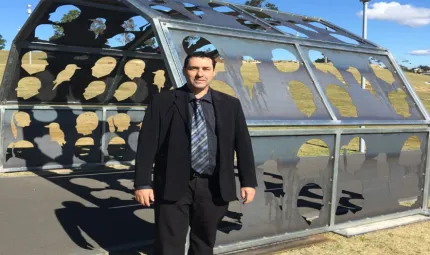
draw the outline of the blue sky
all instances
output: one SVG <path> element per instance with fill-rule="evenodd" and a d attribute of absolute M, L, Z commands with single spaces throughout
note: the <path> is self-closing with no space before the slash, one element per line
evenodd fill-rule
<path fill-rule="evenodd" d="M 369 4 L 368 39 L 390 50 L 398 61 L 409 60 L 412 64 L 407 66 L 415 66 L 421 64 L 426 65 L 430 65 L 430 1 L 426 0 L 410 0 L 380 1 L 373 0 Z M 281 11 L 296 13 L 304 15 L 320 17 L 346 29 L 356 34 L 361 35 L 362 25 L 362 17 L 358 14 L 362 9 L 362 4 L 357 0 L 269 0 L 269 2 L 275 3 Z M 31 4 L 34 8 L 37 4 L 39 0 L 15 0 L 9 2 L 0 9 L 0 32 L 7 41 L 6 49 L 10 49 L 10 44 L 21 26 L 22 26 L 27 18 L 27 4 Z M 246 0 L 229 0 L 233 3 L 244 3 Z"/>

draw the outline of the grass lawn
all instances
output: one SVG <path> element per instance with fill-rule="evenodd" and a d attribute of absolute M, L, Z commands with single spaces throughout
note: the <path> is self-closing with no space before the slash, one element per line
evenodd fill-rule
<path fill-rule="evenodd" d="M 422 254 L 429 254 L 430 246 L 430 222 L 424 222 L 400 227 L 393 229 L 374 232 L 350 238 L 345 238 L 339 235 L 331 233 L 323 234 L 323 235 L 332 241 L 322 243 L 303 248 L 294 249 L 284 252 L 275 253 L 278 255 L 306 255 L 310 254 L 327 255 L 343 255 L 352 254 L 373 255 L 394 254 L 399 255 Z"/>

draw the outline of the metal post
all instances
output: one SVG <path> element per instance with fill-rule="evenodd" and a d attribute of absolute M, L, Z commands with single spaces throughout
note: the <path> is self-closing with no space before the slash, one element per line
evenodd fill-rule
<path fill-rule="evenodd" d="M 101 139 L 101 156 L 100 161 L 101 165 L 105 166 L 105 155 L 104 153 L 107 149 L 107 139 L 106 134 L 107 116 L 107 112 L 106 107 L 103 107 L 102 110 L 102 132 Z"/>
<path fill-rule="evenodd" d="M 4 156 L 5 154 L 3 149 L 4 147 L 4 131 L 3 127 L 5 122 L 4 121 L 5 111 L 5 107 L 2 106 L 0 109 L 0 153 L 0 172 L 3 172 L 4 160 Z"/>
<path fill-rule="evenodd" d="M 425 172 L 425 178 L 423 190 L 423 204 L 422 202 L 423 209 L 425 212 L 429 212 L 428 205 L 429 196 L 430 188 L 430 129 L 429 132 L 427 136 L 427 146 L 426 153 Z"/>
<path fill-rule="evenodd" d="M 295 47 L 299 55 L 300 59 L 305 67 L 310 77 L 313 82 L 318 93 L 332 120 L 337 121 L 339 121 L 338 120 L 330 104 L 330 102 L 324 91 L 318 81 L 312 69 L 311 65 L 308 60 L 305 56 L 301 47 L 298 43 L 297 44 L 296 42 Z"/>
<path fill-rule="evenodd" d="M 371 0 L 361 0 L 359 1 L 363 2 L 363 24 L 362 35 L 363 39 L 367 39 L 367 16 L 368 2 Z M 360 138 L 359 145 L 359 151 L 362 153 L 364 153 L 366 149 L 366 147 L 364 139 Z M 362 89 L 365 89 L 366 87 L 366 80 L 363 74 L 362 76 L 361 83 Z M 365 126 L 360 126 L 360 128 L 365 128 Z"/>
<path fill-rule="evenodd" d="M 335 225 L 335 220 L 337 207 L 337 203 L 338 197 L 337 199 L 338 181 L 339 165 L 340 151 L 341 133 L 337 132 L 336 135 L 335 139 L 334 158 L 333 157 L 334 163 L 333 167 L 332 186 L 332 196 L 331 201 L 330 222 L 330 228 L 333 228 Z"/>
<path fill-rule="evenodd" d="M 28 6 L 27 11 L 29 18 L 32 12 L 31 6 L 29 3 Z M 29 63 L 31 66 L 32 62 L 32 53 L 30 50 L 29 55 Z"/>

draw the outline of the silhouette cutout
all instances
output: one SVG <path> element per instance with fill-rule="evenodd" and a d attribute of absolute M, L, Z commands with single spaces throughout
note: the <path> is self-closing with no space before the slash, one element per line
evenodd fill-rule
<path fill-rule="evenodd" d="M 353 103 L 352 99 L 350 95 L 346 90 L 341 87 L 337 85 L 331 84 L 329 84 L 326 88 L 326 93 L 329 100 L 332 105 L 336 107 L 342 117 L 358 117 L 358 114 L 356 106 Z"/>
<path fill-rule="evenodd" d="M 250 57 L 246 56 L 245 55 L 244 59 L 240 68 L 240 72 L 243 80 L 243 86 L 247 87 L 250 96 L 252 99 L 253 95 L 252 92 L 255 85 L 256 84 L 261 82 L 260 77 L 260 73 L 258 67 L 258 61 L 257 61 Z"/>
<path fill-rule="evenodd" d="M 57 77 L 53 83 L 54 85 L 53 90 L 55 90 L 58 86 L 64 82 L 69 81 L 70 81 L 73 76 L 77 70 L 82 69 L 75 64 L 70 64 L 66 66 L 65 70 L 61 71 L 57 76 Z"/>
<path fill-rule="evenodd" d="M 89 160 L 91 155 L 94 153 L 96 148 L 95 147 L 94 139 L 90 137 L 82 137 L 77 140 L 75 144 L 75 150 L 74 154 L 76 157 L 81 159 L 85 161 Z"/>
<path fill-rule="evenodd" d="M 99 78 L 109 75 L 115 68 L 117 64 L 117 60 L 115 58 L 111 57 L 103 57 L 96 61 L 96 62 L 92 68 L 91 67 L 92 72 L 92 76 Z"/>
<path fill-rule="evenodd" d="M 30 51 L 25 54 L 22 58 L 21 62 L 21 66 L 27 73 L 31 75 L 45 71 L 46 67 L 48 66 L 48 62 L 45 59 L 47 58 L 47 54 L 44 52 L 40 52 Z M 37 54 L 37 58 L 33 60 L 32 64 L 29 64 L 29 57 L 30 53 Z"/>
<path fill-rule="evenodd" d="M 51 137 L 52 141 L 56 142 L 61 146 L 62 146 L 67 143 L 66 142 L 65 139 L 65 135 L 63 131 L 62 131 L 59 123 L 53 122 L 46 126 L 45 127 L 49 129 L 49 134 Z"/>
<path fill-rule="evenodd" d="M 134 82 L 125 82 L 121 84 L 115 92 L 114 96 L 117 100 L 118 101 L 122 101 L 132 96 L 137 90 L 137 84 Z"/>
<path fill-rule="evenodd" d="M 124 113 L 120 113 L 113 116 L 110 116 L 107 120 L 109 127 L 109 131 L 112 132 L 122 132 L 126 130 L 130 127 L 131 120 L 130 116 Z"/>
<path fill-rule="evenodd" d="M 125 74 L 132 80 L 135 78 L 140 78 L 144 72 L 145 70 L 146 65 L 144 61 L 139 59 L 134 59 L 129 61 L 128 61 L 125 66 L 124 69 Z"/>
<path fill-rule="evenodd" d="M 34 146 L 30 141 L 22 140 L 21 140 L 16 142 L 12 142 L 8 145 L 6 155 L 6 162 L 13 158 L 18 158 L 25 159 L 29 157 L 30 156 L 29 154 L 34 147 Z"/>
<path fill-rule="evenodd" d="M 88 85 L 83 94 L 83 95 L 86 100 L 89 100 L 95 97 L 104 93 L 106 88 L 106 83 L 102 81 L 93 81 Z"/>
<path fill-rule="evenodd" d="M 154 79 L 154 80 L 153 84 L 157 86 L 158 88 L 158 92 L 162 92 L 160 91 L 164 88 L 166 80 L 165 75 L 165 71 L 163 70 L 158 70 L 152 73 L 155 74 Z"/>
<path fill-rule="evenodd" d="M 99 121 L 97 114 L 94 112 L 84 112 L 79 115 L 76 120 L 76 128 L 77 132 L 83 135 L 90 135 L 97 128 Z"/>
<path fill-rule="evenodd" d="M 298 109 L 308 117 L 312 116 L 312 115 L 317 109 L 317 107 L 314 100 L 314 96 L 312 92 L 306 85 L 301 82 L 294 80 L 289 83 L 288 89 Z"/>
<path fill-rule="evenodd" d="M 90 31 L 94 32 L 95 36 L 95 39 L 97 39 L 99 35 L 103 34 L 107 28 L 105 22 L 106 24 L 106 19 L 102 18 L 98 18 L 94 19 L 89 19 L 93 22 L 90 26 Z"/>
<path fill-rule="evenodd" d="M 20 80 L 16 89 L 18 98 L 22 98 L 26 100 L 30 98 L 39 94 L 39 90 L 41 89 L 42 85 L 41 81 L 37 78 L 35 77 L 25 77 Z"/>
<path fill-rule="evenodd" d="M 17 138 L 18 134 L 17 126 L 20 127 L 26 127 L 30 126 L 31 121 L 30 116 L 28 113 L 24 112 L 14 112 L 11 118 L 11 130 L 13 135 L 15 139 Z"/>
<path fill-rule="evenodd" d="M 126 150 L 125 145 L 126 145 L 126 141 L 123 138 L 119 137 L 114 137 L 109 141 L 107 151 L 108 149 L 108 153 L 111 157 L 116 159 L 120 161 L 121 160 L 125 157 Z"/>

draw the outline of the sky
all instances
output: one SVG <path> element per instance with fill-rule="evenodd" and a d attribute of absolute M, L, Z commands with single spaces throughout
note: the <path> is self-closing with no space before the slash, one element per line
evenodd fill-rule
<path fill-rule="evenodd" d="M 381 1 L 373 0 L 369 3 L 368 20 L 368 40 L 373 42 L 389 50 L 394 56 L 398 62 L 410 67 L 420 65 L 430 65 L 430 0 L 409 0 Z M 362 35 L 362 17 L 361 13 L 363 5 L 359 0 L 267 0 L 277 5 L 281 11 L 309 16 L 319 17 L 360 36 Z M 39 0 L 15 0 L 13 1 L 7 1 L 7 5 L 3 5 L 0 10 L 0 34 L 7 40 L 6 49 L 10 49 L 10 45 L 20 28 L 25 22 L 28 17 L 27 10 L 27 5 L 31 4 L 33 9 L 37 4 Z M 245 0 L 230 0 L 227 2 L 244 4 Z M 410 64 L 402 61 L 408 60 Z M 40 28 L 42 32 L 44 28 Z"/>

